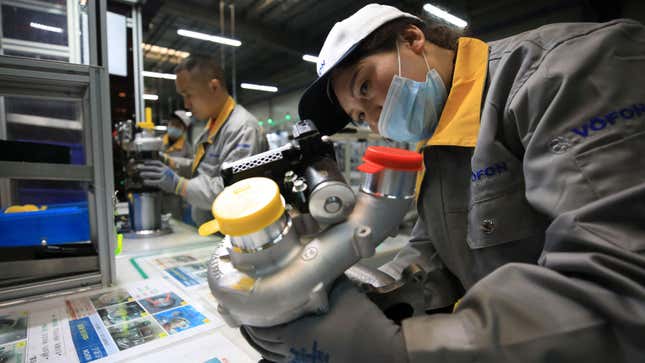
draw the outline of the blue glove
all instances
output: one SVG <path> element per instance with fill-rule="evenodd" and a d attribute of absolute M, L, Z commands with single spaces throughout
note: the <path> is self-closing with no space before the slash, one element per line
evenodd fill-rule
<path fill-rule="evenodd" d="M 177 194 L 177 186 L 179 183 L 181 178 L 168 166 L 162 162 L 157 160 L 147 161 L 137 167 L 138 170 L 145 186 L 156 187 L 166 192 Z"/>
<path fill-rule="evenodd" d="M 268 328 L 244 326 L 240 330 L 250 345 L 266 359 L 273 362 L 313 363 L 332 362 L 382 362 L 395 363 L 408 361 L 405 345 L 400 326 L 385 317 L 381 310 L 368 298 L 357 290 L 350 281 L 343 277 L 335 285 L 330 294 L 330 311 L 323 315 L 308 315 L 290 323 Z"/>

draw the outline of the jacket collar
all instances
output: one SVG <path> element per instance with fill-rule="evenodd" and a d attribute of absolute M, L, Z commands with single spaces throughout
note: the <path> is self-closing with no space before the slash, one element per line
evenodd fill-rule
<path fill-rule="evenodd" d="M 227 120 L 230 115 L 235 107 L 236 103 L 232 97 L 228 96 L 227 100 L 226 100 L 222 109 L 218 115 L 215 119 L 211 118 L 207 124 L 206 129 L 208 130 L 207 139 L 207 143 L 212 143 L 219 130 Z"/>
<path fill-rule="evenodd" d="M 435 132 L 431 138 L 418 144 L 419 148 L 426 146 L 453 146 L 472 147 L 476 146 L 479 132 L 483 92 L 487 73 L 488 57 L 488 45 L 479 39 L 463 37 L 459 39 L 451 88 Z"/>
<path fill-rule="evenodd" d="M 170 144 L 170 140 L 168 134 L 164 134 L 163 139 L 163 145 L 167 148 L 165 152 L 169 152 L 178 151 L 182 150 L 184 148 L 185 140 L 185 134 L 182 134 L 172 145 L 168 145 Z"/>

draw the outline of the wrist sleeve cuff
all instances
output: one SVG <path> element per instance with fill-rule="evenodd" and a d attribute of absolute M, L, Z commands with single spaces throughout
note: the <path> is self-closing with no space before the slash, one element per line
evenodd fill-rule
<path fill-rule="evenodd" d="M 187 181 L 184 177 L 180 177 L 180 178 L 175 188 L 175 194 L 176 194 L 182 197 L 185 197 L 186 191 Z"/>

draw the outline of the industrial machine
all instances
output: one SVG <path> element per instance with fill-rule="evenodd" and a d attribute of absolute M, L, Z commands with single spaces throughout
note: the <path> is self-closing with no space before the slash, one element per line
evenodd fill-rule
<path fill-rule="evenodd" d="M 238 181 L 252 177 L 264 176 L 276 181 L 287 204 L 291 205 L 303 220 L 304 225 L 316 230 L 315 223 L 330 224 L 335 223 L 345 219 L 351 211 L 355 203 L 355 196 L 351 189 L 344 179 L 337 165 L 333 145 L 327 138 L 321 137 L 314 125 L 308 121 L 299 121 L 293 127 L 292 135 L 294 142 L 269 151 L 230 163 L 224 163 L 222 173 L 225 185 L 230 185 Z"/>
<path fill-rule="evenodd" d="M 139 238 L 163 235 L 171 232 L 170 227 L 162 220 L 162 192 L 157 188 L 144 185 L 136 166 L 148 160 L 158 160 L 163 147 L 163 142 L 161 137 L 155 135 L 154 126 L 151 122 L 137 123 L 139 131 L 135 133 L 131 120 L 117 124 L 117 136 L 119 145 L 126 152 L 128 162 L 125 186 L 128 202 L 130 232 L 125 235 L 130 238 Z"/>
<path fill-rule="evenodd" d="M 209 264 L 209 286 L 219 304 L 218 311 L 229 325 L 272 326 L 290 321 L 306 314 L 326 312 L 328 306 L 328 293 L 334 281 L 363 258 L 374 255 L 377 245 L 390 235 L 396 234 L 400 223 L 414 200 L 416 176 L 422 165 L 421 155 L 410 151 L 385 147 L 369 147 L 359 168 L 363 175 L 363 182 L 356 195 L 344 181 L 335 162 L 331 142 L 320 135 L 310 121 L 300 121 L 294 127 L 293 142 L 277 149 L 224 165 L 223 175 L 227 186 L 213 203 L 212 211 L 215 219 L 200 227 L 200 234 L 220 232 L 226 235 L 227 251 L 215 254 Z M 353 275 L 362 277 L 363 282 L 379 281 L 379 271 L 362 271 Z M 389 292 L 388 286 L 399 287 L 401 282 L 391 280 L 389 285 L 374 287 Z"/>

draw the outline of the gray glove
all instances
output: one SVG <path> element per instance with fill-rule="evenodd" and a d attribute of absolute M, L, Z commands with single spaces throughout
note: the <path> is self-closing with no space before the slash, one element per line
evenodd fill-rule
<path fill-rule="evenodd" d="M 290 323 L 268 328 L 244 326 L 241 329 L 242 334 L 253 348 L 257 350 L 265 359 L 275 362 L 295 362 L 299 363 L 312 362 L 374 362 L 407 362 L 407 354 L 400 326 L 387 319 L 378 307 L 355 287 L 350 281 L 343 277 L 335 285 L 330 294 L 330 311 L 323 315 L 308 315 Z"/>
<path fill-rule="evenodd" d="M 172 168 L 172 169 L 176 169 L 174 158 L 167 154 L 167 153 L 160 151 L 158 152 L 161 161 L 165 164 Z"/>
<path fill-rule="evenodd" d="M 145 186 L 157 187 L 165 192 L 177 194 L 177 186 L 181 178 L 168 166 L 161 161 L 157 160 L 152 161 L 147 161 L 142 165 L 138 166 L 138 170 Z"/>

